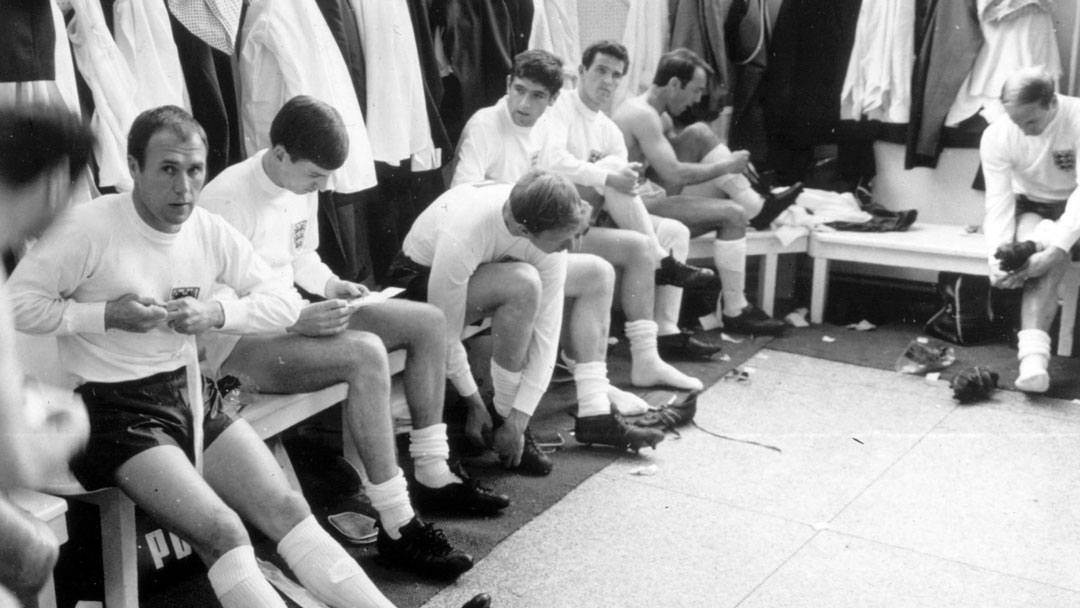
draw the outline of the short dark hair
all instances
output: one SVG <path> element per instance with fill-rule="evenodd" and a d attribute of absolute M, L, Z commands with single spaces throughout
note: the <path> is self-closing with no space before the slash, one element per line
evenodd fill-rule
<path fill-rule="evenodd" d="M 582 56 L 581 65 L 587 70 L 590 68 L 597 54 L 602 54 L 607 55 L 624 63 L 624 72 L 629 69 L 630 63 L 628 51 L 625 46 L 614 40 L 601 40 L 589 45 L 584 51 Z"/>
<path fill-rule="evenodd" d="M 676 77 L 684 87 L 693 77 L 697 68 L 703 69 L 707 76 L 714 73 L 711 67 L 695 53 L 685 48 L 678 48 L 662 55 L 657 67 L 653 81 L 655 86 L 665 86 L 672 77 Z"/>
<path fill-rule="evenodd" d="M 1036 68 L 1024 68 L 1010 75 L 1003 87 L 1000 102 L 1005 103 L 1011 103 L 1019 105 L 1024 105 L 1032 103 L 1038 103 L 1044 108 L 1048 108 L 1055 97 L 1055 85 L 1053 77 L 1042 69 Z"/>
<path fill-rule="evenodd" d="M 81 117 L 60 104 L 34 104 L 23 106 L 0 106 L 0 181 L 14 188 L 29 184 L 43 174 L 67 162 L 71 182 L 77 179 L 89 162 L 95 139 L 89 127 Z"/>
<path fill-rule="evenodd" d="M 193 135 L 198 135 L 204 146 L 208 149 L 207 137 L 204 129 L 189 112 L 182 108 L 171 105 L 166 105 L 146 110 L 138 115 L 133 122 L 128 134 L 127 147 L 127 153 L 136 160 L 138 167 L 142 170 L 145 159 L 146 150 L 149 141 L 157 132 L 168 129 L 178 137 L 186 140 Z"/>
<path fill-rule="evenodd" d="M 518 180 L 511 190 L 509 198 L 511 212 L 515 220 L 533 234 L 539 234 L 547 230 L 570 227 L 580 223 L 589 216 L 589 205 L 580 199 L 576 187 L 564 177 L 543 171 L 533 170 Z"/>
<path fill-rule="evenodd" d="M 558 94 L 563 84 L 563 60 L 548 51 L 533 49 L 522 52 L 515 56 L 511 74 L 511 78 L 520 78 L 529 80 L 539 84 L 548 90 L 549 94 L 553 97 Z"/>
<path fill-rule="evenodd" d="M 345 164 L 349 150 L 349 137 L 341 115 L 334 107 L 311 96 L 300 95 L 292 98 L 286 102 L 273 119 L 270 129 L 270 140 L 272 146 L 281 145 L 294 161 L 310 161 L 325 170 L 336 170 Z"/>

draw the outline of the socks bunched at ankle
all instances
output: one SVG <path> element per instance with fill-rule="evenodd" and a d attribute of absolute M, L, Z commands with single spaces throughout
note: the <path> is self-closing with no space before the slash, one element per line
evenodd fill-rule
<path fill-rule="evenodd" d="M 372 483 L 365 486 L 364 490 L 371 502 L 373 507 L 378 511 L 380 524 L 392 539 L 400 538 L 400 528 L 412 520 L 415 516 L 409 499 L 405 477 L 399 467 L 395 476 L 384 482 L 378 484 Z"/>
<path fill-rule="evenodd" d="M 394 608 L 392 603 L 382 595 L 353 558 L 319 525 L 313 516 L 309 516 L 294 527 L 278 544 L 278 551 L 303 586 L 320 600 L 334 608 Z"/>
<path fill-rule="evenodd" d="M 748 304 L 745 294 L 747 246 L 746 237 L 734 240 L 714 240 L 714 261 L 722 284 L 721 297 L 717 307 L 718 314 L 737 317 Z"/>
<path fill-rule="evenodd" d="M 453 483 L 459 483 L 463 481 L 451 472 L 447 463 L 450 453 L 447 436 L 447 426 L 444 422 L 419 429 L 413 429 L 410 433 L 409 453 L 414 462 L 416 480 L 423 485 L 430 488 L 440 488 Z"/>
<path fill-rule="evenodd" d="M 223 608 L 285 608 L 286 604 L 262 574 L 257 563 L 252 545 L 245 545 L 234 548 L 223 555 L 208 569 L 208 577 L 215 594 Z"/>
<path fill-rule="evenodd" d="M 631 382 L 636 386 L 658 386 L 663 385 L 685 390 L 700 390 L 704 387 L 700 380 L 684 374 L 661 359 L 657 350 L 657 324 L 651 320 L 644 319 L 625 323 L 625 334 L 630 343 L 631 357 Z"/>
<path fill-rule="evenodd" d="M 607 375 L 607 367 L 604 361 L 580 363 L 575 365 L 573 374 L 575 382 L 578 401 L 578 417 L 584 417 L 610 414 L 610 403 L 608 395 L 608 390 L 610 385 Z"/>
<path fill-rule="evenodd" d="M 1049 376 L 1047 372 L 1050 355 L 1051 338 L 1045 331 L 1034 329 L 1026 329 L 1018 332 L 1018 345 L 1019 373 L 1015 384 L 1017 389 L 1026 392 L 1045 392 L 1049 387 Z"/>
<path fill-rule="evenodd" d="M 511 412 L 513 403 L 521 383 L 522 371 L 512 372 L 507 370 L 491 358 L 490 368 L 494 393 L 493 404 L 500 416 L 507 417 Z"/>

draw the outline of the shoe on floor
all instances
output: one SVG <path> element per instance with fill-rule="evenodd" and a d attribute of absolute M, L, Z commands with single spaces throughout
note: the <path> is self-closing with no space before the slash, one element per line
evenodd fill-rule
<path fill-rule="evenodd" d="M 696 415 L 697 407 L 698 391 L 689 395 L 681 403 L 661 406 L 656 410 L 649 411 L 642 415 L 630 418 L 629 422 L 636 426 L 670 430 L 691 423 Z"/>
<path fill-rule="evenodd" d="M 696 359 L 707 358 L 721 351 L 722 347 L 721 339 L 717 335 L 704 331 L 697 332 L 681 329 L 679 333 L 657 336 L 657 346 L 659 354 L 666 359 Z"/>
<path fill-rule="evenodd" d="M 418 482 L 411 485 L 410 490 L 413 502 L 420 511 L 425 514 L 431 513 L 489 515 L 496 514 L 510 505 L 510 499 L 506 495 L 500 494 L 470 478 L 459 462 L 450 469 L 454 474 L 462 479 L 462 483 L 454 483 L 438 488 L 430 488 Z"/>
<path fill-rule="evenodd" d="M 661 260 L 660 266 L 655 273 L 655 285 L 671 285 L 677 287 L 692 289 L 700 289 L 709 287 L 717 283 L 717 275 L 712 269 L 689 265 L 674 258 L 672 253 Z"/>
<path fill-rule="evenodd" d="M 436 528 L 430 523 L 422 523 L 418 518 L 414 519 L 400 529 L 401 537 L 396 540 L 392 539 L 380 525 L 377 542 L 379 561 L 389 566 L 411 571 L 427 578 L 447 580 L 453 580 L 473 567 L 474 563 L 471 556 L 451 546 L 442 531 Z"/>
<path fill-rule="evenodd" d="M 553 470 L 553 462 L 540 449 L 532 435 L 530 430 L 527 426 L 524 432 L 524 445 L 520 464 L 514 470 L 524 474 L 536 476 L 546 476 Z M 497 429 L 505 423 L 505 419 L 495 410 L 493 405 L 489 404 L 488 408 L 493 422 L 493 426 Z"/>
<path fill-rule="evenodd" d="M 463 605 L 462 608 L 489 608 L 491 605 L 491 599 L 489 595 L 485 593 L 482 593 L 475 596 Z"/>
<path fill-rule="evenodd" d="M 748 304 L 739 315 L 734 317 L 722 315 L 724 329 L 734 332 L 758 335 L 778 335 L 784 331 L 786 325 L 783 321 L 771 318 L 762 310 L 752 304 Z"/>
<path fill-rule="evenodd" d="M 623 450 L 630 449 L 636 452 L 646 446 L 654 448 L 665 438 L 663 432 L 653 428 L 644 428 L 628 424 L 622 417 L 611 414 L 580 417 L 576 417 L 575 428 L 575 438 L 580 443 L 588 445 L 596 444 L 614 447 Z"/>

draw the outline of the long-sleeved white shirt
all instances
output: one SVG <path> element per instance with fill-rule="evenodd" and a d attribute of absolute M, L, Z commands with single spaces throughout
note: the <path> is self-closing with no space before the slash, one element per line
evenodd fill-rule
<path fill-rule="evenodd" d="M 511 184 L 487 184 L 457 186 L 438 198 L 418 217 L 403 243 L 403 252 L 414 261 L 431 268 L 427 300 L 442 309 L 447 321 L 447 376 L 462 395 L 469 395 L 477 390 L 460 337 L 466 321 L 466 300 L 470 278 L 481 264 L 517 260 L 535 266 L 540 274 L 542 289 L 540 307 L 527 351 L 521 384 L 512 407 L 528 415 L 534 412 L 551 379 L 561 326 L 567 258 L 566 252 L 546 254 L 532 245 L 528 240 L 511 234 L 503 217 L 503 208 L 509 197 Z"/>
<path fill-rule="evenodd" d="M 1080 198 L 1077 188 L 1076 158 L 1080 148 L 1080 99 L 1058 95 L 1058 111 L 1042 134 L 1028 137 L 1005 114 L 993 121 L 983 133 L 980 149 L 986 188 L 984 229 L 991 262 L 998 246 L 1013 241 L 1015 234 L 1015 197 L 1020 194 L 1036 201 L 1050 202 L 1068 200 L 1065 213 L 1057 222 L 1050 244 L 1068 252 L 1080 236 Z"/>
<path fill-rule="evenodd" d="M 138 217 L 130 194 L 107 195 L 72 209 L 47 232 L 15 269 L 7 286 L 18 330 L 29 333 L 57 335 L 63 369 L 81 381 L 113 382 L 132 380 L 175 369 L 184 363 L 179 359 L 189 337 L 175 332 L 163 324 L 143 334 L 105 329 L 105 304 L 130 293 L 164 302 L 188 295 L 207 302 L 215 283 L 229 284 L 241 298 L 221 301 L 225 319 L 221 332 L 250 333 L 275 330 L 296 323 L 302 300 L 291 286 L 275 276 L 243 237 L 224 220 L 198 207 L 177 233 L 168 234 L 153 229 Z"/>
<path fill-rule="evenodd" d="M 514 124 L 509 112 L 507 98 L 505 96 L 493 105 L 479 110 L 469 119 L 459 142 L 451 187 L 465 184 L 478 183 L 486 180 L 504 183 L 514 183 L 538 164 L 540 152 L 544 146 L 543 140 L 545 131 L 546 115 L 541 117 L 532 127 L 521 127 Z"/>
<path fill-rule="evenodd" d="M 545 146 L 540 159 L 540 167 L 565 176 L 577 185 L 592 187 L 603 193 L 609 173 L 617 171 L 628 164 L 628 152 L 621 130 L 610 118 L 600 111 L 591 110 L 581 99 L 578 90 L 564 92 L 545 113 L 546 125 Z"/>

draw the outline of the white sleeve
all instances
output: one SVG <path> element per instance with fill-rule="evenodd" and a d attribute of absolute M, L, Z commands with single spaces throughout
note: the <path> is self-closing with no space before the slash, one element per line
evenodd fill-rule
<path fill-rule="evenodd" d="M 303 303 L 295 289 L 283 278 L 275 274 L 270 267 L 254 250 L 250 242 L 234 228 L 224 221 L 212 222 L 217 228 L 214 242 L 219 263 L 218 282 L 230 286 L 240 298 L 218 299 L 224 311 L 225 321 L 219 331 L 225 333 L 240 334 L 276 331 L 293 325 L 298 319 Z"/>
<path fill-rule="evenodd" d="M 489 166 L 492 152 L 489 148 L 488 142 L 483 135 L 483 129 L 476 127 L 475 122 L 471 121 L 466 125 L 461 137 L 456 154 L 456 163 L 450 188 L 465 184 L 479 183 L 487 179 L 486 173 Z"/>
<path fill-rule="evenodd" d="M 473 395 L 478 389 L 470 368 L 461 336 L 466 320 L 466 303 L 469 281 L 478 265 L 478 257 L 453 235 L 443 232 L 438 235 L 432 261 L 428 287 L 428 302 L 442 310 L 446 319 L 447 368 L 446 375 L 461 396 Z"/>
<path fill-rule="evenodd" d="M 325 297 L 325 290 L 327 282 L 336 275 L 321 259 L 317 251 L 319 245 L 318 202 L 310 205 L 302 248 L 300 254 L 292 261 L 293 275 L 293 280 L 308 292 Z"/>
<path fill-rule="evenodd" d="M 105 302 L 77 302 L 69 297 L 95 269 L 100 251 L 69 217 L 60 221 L 37 242 L 17 265 L 7 286 L 17 329 L 26 333 L 52 335 L 97 334 L 105 333 Z"/>
<path fill-rule="evenodd" d="M 1054 230 L 1049 244 L 1069 252 L 1080 237 L 1080 174 L 1078 174 L 1078 187 L 1073 190 L 1067 200 L 1064 213 L 1055 224 Z M 1074 158 L 1080 157 L 1080 149 L 1074 151 Z"/>
<path fill-rule="evenodd" d="M 566 177 L 574 184 L 601 189 L 605 188 L 608 170 L 586 160 L 578 158 L 571 153 L 568 148 L 569 130 L 574 127 L 565 116 L 553 114 L 547 118 L 545 144 L 541 153 L 540 164 L 542 168 Z M 576 94 L 576 91 L 568 91 L 563 94 Z"/>
<path fill-rule="evenodd" d="M 1000 245 L 1012 242 L 1015 237 L 1015 195 L 1012 190 L 1012 166 L 999 135 L 995 129 L 989 127 L 984 134 L 980 146 L 980 153 L 985 183 L 985 206 L 984 229 L 985 239 L 988 249 L 988 259 L 991 265 L 995 265 L 994 253 Z"/>
<path fill-rule="evenodd" d="M 540 273 L 542 289 L 540 307 L 531 340 L 527 350 L 525 363 L 522 373 L 522 380 L 512 406 L 513 408 L 531 416 L 534 412 L 549 385 L 555 364 L 562 322 L 567 261 L 567 252 L 560 252 L 547 255 L 535 264 Z"/>

